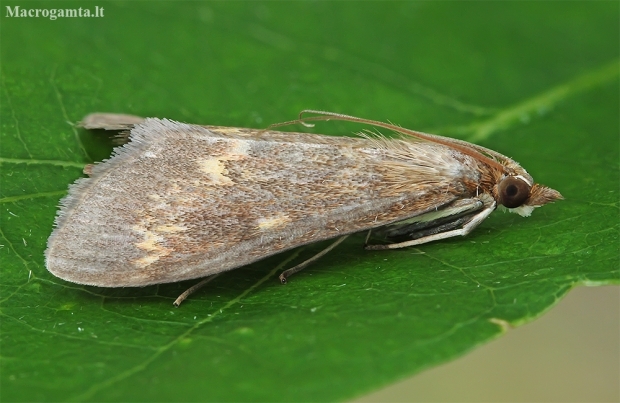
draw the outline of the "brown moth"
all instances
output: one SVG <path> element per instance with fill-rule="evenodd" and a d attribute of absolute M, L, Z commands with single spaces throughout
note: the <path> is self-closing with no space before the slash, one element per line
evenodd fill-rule
<path fill-rule="evenodd" d="M 170 120 L 111 114 L 91 114 L 81 124 L 88 129 L 130 129 L 129 142 L 115 149 L 111 159 L 87 168 L 88 178 L 77 179 L 63 200 L 45 253 L 47 269 L 58 277 L 76 283 L 107 287 L 143 286 L 205 277 L 236 268 L 298 246 L 332 238 L 339 238 L 326 252 L 351 233 L 375 230 L 391 243 L 384 245 L 365 245 L 367 249 L 400 248 L 469 233 L 500 205 L 523 216 L 529 216 L 533 209 L 562 198 L 558 191 L 534 183 L 530 175 L 515 161 L 492 150 L 462 141 L 413 131 L 389 124 L 325 112 L 303 111 L 321 114 L 293 122 L 336 119 L 369 124 L 395 131 L 400 136 L 392 138 L 366 133 L 356 137 L 342 137 L 228 127 L 191 125 Z M 301 269 L 301 265 L 284 273 L 281 279 Z"/>

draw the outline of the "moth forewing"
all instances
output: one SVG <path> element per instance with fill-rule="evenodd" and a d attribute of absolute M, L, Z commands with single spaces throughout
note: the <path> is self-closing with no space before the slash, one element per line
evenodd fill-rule
<path fill-rule="evenodd" d="M 467 147 L 467 143 L 429 135 L 417 136 L 401 128 L 404 137 L 393 139 L 341 137 L 251 129 L 192 125 L 162 119 L 130 117 L 107 114 L 93 114 L 83 120 L 92 128 L 116 129 L 133 126 L 128 143 L 116 149 L 112 157 L 89 170 L 91 176 L 77 181 L 63 200 L 46 251 L 47 269 L 59 277 L 78 283 L 109 287 L 149 285 L 203 277 L 239 267 L 301 245 L 380 227 L 402 230 L 400 234 L 414 239 L 389 246 L 401 247 L 468 233 L 493 211 L 502 200 L 513 208 L 536 207 L 561 197 L 557 192 L 528 182 L 526 187 L 513 181 L 531 177 L 515 162 L 494 152 L 483 154 L 480 146 Z M 330 119 L 356 120 L 345 115 L 326 115 Z"/>
<path fill-rule="evenodd" d="M 197 278 L 235 268 L 297 246 L 384 225 L 423 213 L 455 199 L 455 194 L 448 189 L 461 186 L 441 169 L 429 170 L 428 165 L 434 163 L 438 146 L 429 143 L 416 148 L 417 159 L 426 163 L 405 165 L 388 150 L 378 150 L 365 139 L 331 137 L 308 134 L 267 131 L 255 137 L 256 131 L 250 129 L 203 127 L 156 119 L 148 119 L 131 130 L 131 142 L 115 150 L 111 159 L 93 167 L 91 177 L 77 181 L 63 201 L 56 229 L 50 238 L 47 253 L 47 265 L 51 272 L 70 281 L 101 286 L 138 286 Z M 403 186 L 405 178 L 412 178 L 412 186 Z M 419 183 L 421 178 L 428 178 L 428 183 Z"/>

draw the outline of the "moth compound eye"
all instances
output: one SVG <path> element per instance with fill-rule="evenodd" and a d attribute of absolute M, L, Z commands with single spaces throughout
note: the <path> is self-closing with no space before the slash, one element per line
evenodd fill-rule
<path fill-rule="evenodd" d="M 500 182 L 498 186 L 498 191 L 501 204 L 508 208 L 515 208 L 520 206 L 528 199 L 530 191 L 530 186 L 524 180 L 513 177 L 507 177 Z"/>

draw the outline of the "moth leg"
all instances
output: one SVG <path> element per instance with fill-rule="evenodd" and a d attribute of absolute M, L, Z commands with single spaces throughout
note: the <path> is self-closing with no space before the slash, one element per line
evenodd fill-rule
<path fill-rule="evenodd" d="M 422 244 L 429 242 L 448 238 L 456 236 L 464 236 L 468 234 L 493 212 L 496 206 L 494 202 L 485 208 L 460 228 L 440 233 L 425 236 L 418 239 L 402 242 L 383 245 L 366 245 L 365 250 L 376 250 L 397 249 Z"/>
<path fill-rule="evenodd" d="M 326 248 L 317 254 L 303 262 L 291 268 L 286 270 L 280 274 L 279 278 L 282 284 L 286 284 L 288 277 L 302 270 L 315 261 L 319 259 L 337 246 L 346 239 L 349 235 L 346 235 L 339 238 L 334 242 Z"/>
<path fill-rule="evenodd" d="M 181 303 L 196 291 L 203 287 L 217 277 L 219 273 L 207 277 L 202 280 L 189 288 L 178 297 L 173 303 L 174 307 L 179 307 Z"/>
<path fill-rule="evenodd" d="M 369 230 L 365 240 L 364 245 L 368 245 L 368 242 L 371 236 L 372 232 L 372 230 Z"/>

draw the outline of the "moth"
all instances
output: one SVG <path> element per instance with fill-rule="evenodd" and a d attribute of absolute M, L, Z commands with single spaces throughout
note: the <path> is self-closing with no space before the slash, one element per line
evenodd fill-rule
<path fill-rule="evenodd" d="M 56 276 L 72 282 L 103 287 L 134 287 L 206 277 L 243 266 L 298 246 L 334 238 L 336 242 L 312 259 L 284 272 L 280 277 L 282 281 L 341 242 L 349 234 L 372 230 L 389 242 L 384 244 L 366 244 L 364 248 L 373 250 L 401 248 L 468 234 L 500 205 L 522 216 L 529 216 L 533 209 L 562 198 L 558 191 L 535 183 L 530 175 L 518 163 L 499 153 L 475 144 L 410 130 L 391 124 L 322 111 L 302 111 L 316 114 L 284 124 L 332 119 L 356 122 L 396 132 L 395 138 L 367 131 L 353 138 L 243 128 L 186 124 L 164 119 L 98 113 L 85 116 L 81 126 L 90 129 L 129 130 L 129 142 L 116 148 L 110 159 L 86 168 L 87 178 L 78 179 L 61 202 L 45 255 L 47 269 Z"/>

